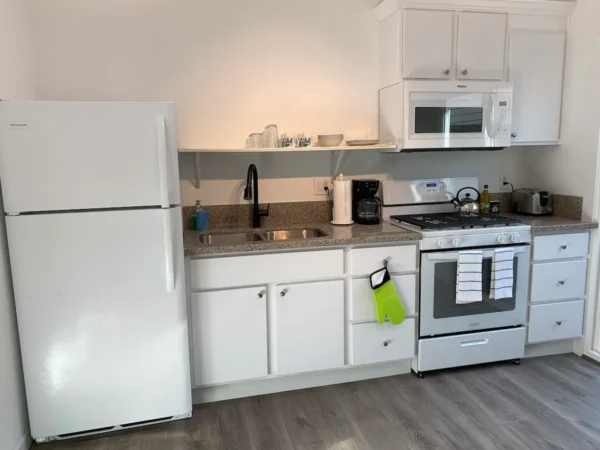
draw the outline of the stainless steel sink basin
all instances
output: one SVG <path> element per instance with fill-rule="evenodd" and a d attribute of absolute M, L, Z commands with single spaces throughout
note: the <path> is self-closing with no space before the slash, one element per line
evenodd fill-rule
<path fill-rule="evenodd" d="M 233 245 L 244 244 L 244 243 L 261 241 L 263 240 L 259 234 L 252 232 L 246 233 L 215 234 L 203 235 L 199 237 L 201 243 L 209 245 L 209 244 L 216 245 Z"/>
<path fill-rule="evenodd" d="M 262 231 L 239 233 L 209 234 L 199 236 L 200 244 L 211 245 L 237 245 L 252 242 L 277 241 L 296 239 L 308 239 L 328 236 L 323 230 L 315 229 L 290 229 L 288 230 Z"/>
<path fill-rule="evenodd" d="M 277 241 L 295 239 L 305 239 L 323 237 L 328 235 L 322 231 L 318 229 L 291 229 L 289 230 L 285 230 L 267 231 L 260 233 L 264 240 L 269 241 Z"/>

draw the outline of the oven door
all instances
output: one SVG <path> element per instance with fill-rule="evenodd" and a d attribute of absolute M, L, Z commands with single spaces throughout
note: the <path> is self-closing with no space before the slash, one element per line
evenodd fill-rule
<path fill-rule="evenodd" d="M 515 246 L 513 297 L 506 299 L 490 299 L 491 270 L 494 251 L 489 249 L 483 249 L 482 280 L 482 301 L 465 304 L 456 304 L 456 290 L 458 251 L 446 251 L 421 253 L 420 336 L 422 337 L 522 325 L 526 324 L 526 314 L 529 278 L 530 245 Z"/>
<path fill-rule="evenodd" d="M 501 110 L 500 104 L 508 105 L 509 94 L 500 94 L 476 92 L 431 92 L 413 91 L 407 93 L 409 106 L 406 141 L 407 147 L 422 148 L 454 148 L 475 147 L 480 148 L 510 145 L 510 139 L 499 139 L 506 134 L 504 126 L 506 113 Z M 499 136 L 498 131 L 502 131 Z"/>

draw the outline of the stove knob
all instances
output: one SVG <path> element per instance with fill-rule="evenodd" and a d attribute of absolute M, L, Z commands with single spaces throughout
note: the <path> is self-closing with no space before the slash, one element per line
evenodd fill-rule
<path fill-rule="evenodd" d="M 459 247 L 461 243 L 461 239 L 457 237 L 457 238 L 452 239 L 452 246 L 455 247 Z"/>
<path fill-rule="evenodd" d="M 500 235 L 499 237 L 498 235 L 497 242 L 502 245 L 503 245 L 507 243 L 507 237 L 504 235 Z"/>
<path fill-rule="evenodd" d="M 447 248 L 449 243 L 448 244 L 448 240 L 444 239 L 439 239 L 437 243 L 438 247 L 441 249 Z"/>
<path fill-rule="evenodd" d="M 513 243 L 519 243 L 520 241 L 520 237 L 519 235 L 515 233 L 516 234 L 511 235 L 510 241 Z"/>

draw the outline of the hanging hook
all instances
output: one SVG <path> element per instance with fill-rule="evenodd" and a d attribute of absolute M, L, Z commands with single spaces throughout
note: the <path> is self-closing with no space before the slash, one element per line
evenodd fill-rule
<path fill-rule="evenodd" d="M 384 268 L 387 269 L 388 264 L 389 260 L 389 258 L 385 258 L 383 261 Z"/>

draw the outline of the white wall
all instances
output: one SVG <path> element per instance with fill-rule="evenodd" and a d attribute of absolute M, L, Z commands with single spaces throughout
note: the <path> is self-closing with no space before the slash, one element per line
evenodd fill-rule
<path fill-rule="evenodd" d="M 34 20 L 38 47 L 36 75 L 39 96 L 44 99 L 127 100 L 167 100 L 176 102 L 181 147 L 215 148 L 244 145 L 247 135 L 271 123 L 278 124 L 280 132 L 344 133 L 347 139 L 377 137 L 378 109 L 378 24 L 371 11 L 371 4 L 364 0 L 257 0 L 251 1 L 143 0 L 31 0 L 35 5 Z M 313 194 L 313 178 L 330 176 L 330 155 L 202 155 L 202 181 L 200 191 L 189 181 L 193 178 L 193 155 L 181 156 L 182 190 L 184 204 L 192 205 L 197 198 L 208 204 L 243 203 L 240 187 L 250 162 L 258 164 L 261 181 L 261 201 L 270 202 L 315 200 L 324 198 Z M 406 178 L 461 175 L 479 176 L 496 191 L 499 173 L 508 173 L 516 179 L 519 173 L 519 152 L 513 149 L 492 155 L 481 153 L 406 155 L 382 155 L 375 153 L 348 154 L 340 169 L 352 175 Z"/>
<path fill-rule="evenodd" d="M 3 207 L 0 199 L 0 450 L 25 449 L 29 447 L 29 430 L 24 392 L 13 295 L 7 249 Z M 0 99 L 28 99 L 33 97 L 30 62 L 31 52 L 29 46 L 29 32 L 22 0 L 0 0 Z"/>
<path fill-rule="evenodd" d="M 540 148 L 531 150 L 527 161 L 531 179 L 535 183 L 556 192 L 584 197 L 583 211 L 587 218 L 593 218 L 595 184 L 599 150 L 600 118 L 600 25 L 600 0 L 578 0 L 578 5 L 570 21 L 567 48 L 561 138 L 561 145 L 553 148 Z"/>

